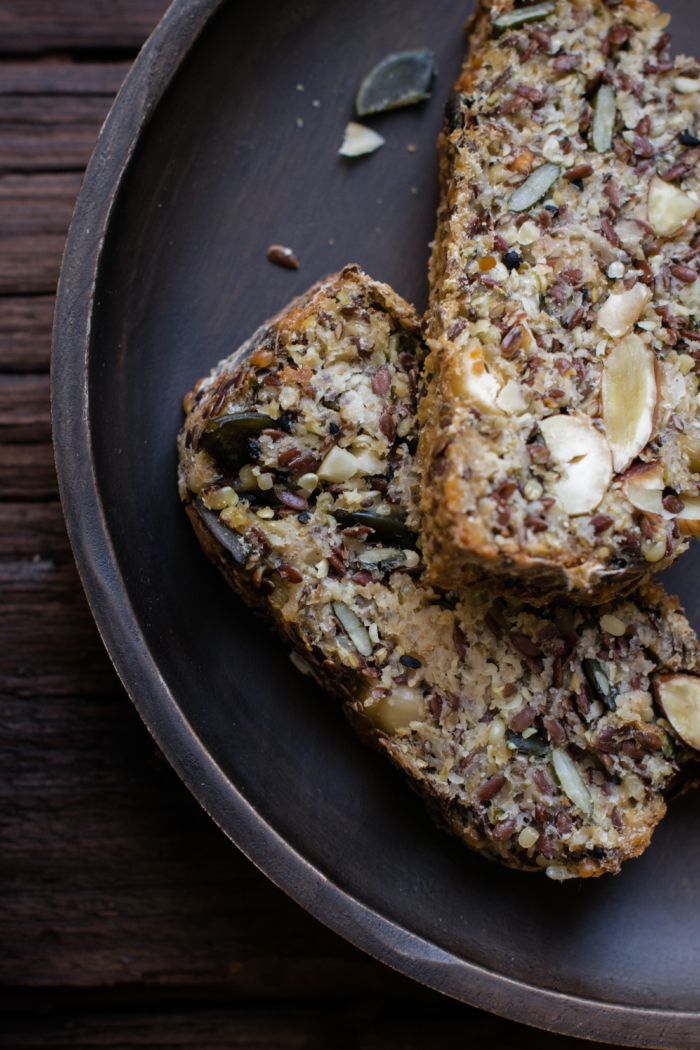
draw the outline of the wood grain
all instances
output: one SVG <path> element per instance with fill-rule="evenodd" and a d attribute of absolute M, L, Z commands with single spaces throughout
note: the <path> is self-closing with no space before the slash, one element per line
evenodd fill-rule
<path fill-rule="evenodd" d="M 0 10 L 0 38 L 3 52 L 37 53 L 48 50 L 69 49 L 121 48 L 139 49 L 168 6 L 167 0 L 92 0 L 3 0 Z"/>
<path fill-rule="evenodd" d="M 552 1035 L 499 1019 L 428 993 L 410 997 L 405 994 L 351 998 L 329 1003 L 279 1003 L 265 1008 L 212 1009 L 141 1011 L 47 1011 L 38 1019 L 11 1019 L 0 1044 L 18 1050 L 47 1047 L 53 1050 L 93 1050 L 106 1047 L 142 1047 L 166 1050 L 229 1050 L 233 1048 L 284 1050 L 288 1048 L 338 1050 L 425 1050 L 436 1045 L 476 1047 L 503 1050 L 603 1050 L 605 1044 Z"/>
<path fill-rule="evenodd" d="M 6 174 L 0 178 L 0 236 L 3 240 L 0 255 L 0 294 L 52 294 L 56 288 L 65 240 L 82 177 L 79 173 L 44 173 L 40 174 Z"/>
<path fill-rule="evenodd" d="M 0 296 L 0 372 L 31 372 L 48 371 L 50 359 L 52 322 L 55 306 L 55 295 Z M 2 212 L 0 208 L 0 226 L 2 222 Z"/>

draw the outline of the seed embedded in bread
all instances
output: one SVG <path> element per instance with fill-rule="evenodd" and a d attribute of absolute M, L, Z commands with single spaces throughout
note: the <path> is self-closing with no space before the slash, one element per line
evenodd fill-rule
<path fill-rule="evenodd" d="M 485 856 L 521 870 L 546 873 L 555 880 L 616 872 L 624 860 L 642 853 L 665 810 L 664 793 L 692 756 L 666 676 L 700 684 L 700 648 L 676 601 L 652 584 L 601 609 L 577 609 L 567 600 L 542 608 L 469 590 L 444 592 L 426 583 L 420 543 L 419 474 L 414 453 L 417 430 L 418 373 L 424 352 L 416 313 L 389 289 L 352 267 L 318 285 L 265 326 L 185 398 L 187 418 L 179 439 L 181 495 L 203 548 L 234 589 L 285 638 L 326 688 L 340 697 L 361 738 L 386 753 L 409 776 L 439 824 Z M 335 448 L 354 458 L 346 470 L 324 477 L 321 467 Z M 605 534 L 607 522 L 601 517 L 595 527 Z M 541 495 L 531 488 L 532 506 Z"/>
<path fill-rule="evenodd" d="M 564 595 L 595 605 L 627 591 L 655 569 L 670 565 L 694 533 L 700 475 L 695 446 L 699 444 L 700 261 L 700 90 L 700 69 L 691 58 L 666 59 L 668 21 L 649 0 L 622 0 L 614 5 L 591 0 L 559 0 L 556 4 L 519 8 L 510 0 L 481 0 L 471 23 L 471 51 L 448 107 L 441 144 L 442 198 L 431 266 L 431 299 L 428 321 L 427 396 L 422 400 L 420 448 L 426 557 L 434 583 L 444 587 L 477 586 L 542 603 Z M 627 471 L 654 466 L 662 480 L 657 502 L 672 498 L 674 511 L 660 515 L 632 500 Z M 534 484 L 542 490 L 538 500 L 527 499 Z M 610 522 L 602 534 L 595 523 L 603 518 Z"/>

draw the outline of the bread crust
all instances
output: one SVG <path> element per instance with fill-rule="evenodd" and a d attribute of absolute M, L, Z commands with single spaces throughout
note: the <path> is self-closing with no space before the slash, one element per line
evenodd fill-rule
<path fill-rule="evenodd" d="M 643 0 L 607 7 L 591 0 L 558 0 L 550 19 L 494 35 L 493 20 L 516 9 L 512 0 L 480 1 L 468 25 L 470 52 L 449 105 L 441 139 L 441 203 L 430 269 L 431 299 L 427 322 L 428 390 L 420 411 L 425 549 L 432 581 L 443 588 L 471 586 L 543 603 L 568 595 L 583 603 L 600 604 L 630 592 L 642 579 L 672 563 L 698 529 L 696 519 L 683 520 L 694 500 L 700 463 L 689 449 L 699 431 L 693 331 L 700 308 L 694 272 L 679 271 L 675 258 L 694 258 L 697 215 L 672 237 L 657 237 L 647 215 L 651 181 L 663 176 L 684 195 L 700 189 L 700 181 L 679 135 L 681 118 L 692 130 L 700 112 L 697 94 L 667 93 L 676 76 L 695 72 L 695 63 L 681 56 L 669 73 L 664 53 L 663 21 L 655 5 Z M 633 466 L 661 464 L 666 488 L 658 491 L 657 514 L 631 496 L 620 452 L 614 453 L 610 482 L 580 510 L 569 509 L 561 493 L 569 469 L 550 446 L 542 424 L 554 415 L 565 416 L 605 445 L 613 440 L 613 403 L 603 390 L 610 355 L 628 336 L 612 335 L 600 323 L 601 309 L 623 289 L 616 265 L 644 307 L 629 337 L 652 373 L 658 400 L 648 443 L 633 448 Z M 610 151 L 599 154 L 589 142 L 598 82 L 611 85 L 618 109 Z M 511 194 L 546 163 L 564 173 L 530 209 L 514 213 L 507 208 Z M 644 120 L 656 135 L 661 120 L 669 122 L 662 152 L 647 143 Z M 589 476 L 605 471 L 605 447 L 592 458 Z M 666 323 L 677 312 L 688 320 L 691 329 Z M 552 193 L 561 203 L 548 212 L 542 205 Z M 520 268 L 509 268 L 508 253 L 521 256 Z M 567 175 L 581 168 L 581 190 Z M 547 460 L 529 458 L 535 444 Z M 529 480 L 540 497 L 525 496 Z M 515 494 L 499 496 L 512 482 Z M 678 499 L 661 506 L 672 492 Z"/>
<path fill-rule="evenodd" d="M 616 602 L 598 614 L 578 613 L 570 603 L 538 611 L 521 603 L 495 603 L 488 595 L 437 592 L 425 582 L 419 553 L 395 549 L 360 517 L 348 522 L 345 507 L 368 503 L 407 542 L 418 527 L 418 475 L 411 450 L 415 429 L 415 359 L 421 357 L 415 313 L 389 289 L 370 280 L 356 267 L 319 283 L 266 324 L 185 398 L 187 417 L 179 439 L 181 495 L 202 549 L 244 601 L 293 648 L 322 686 L 341 700 L 359 737 L 401 767 L 437 822 L 483 855 L 519 870 L 548 870 L 554 879 L 615 873 L 626 858 L 640 854 L 665 810 L 664 794 L 688 765 L 689 752 L 676 737 L 667 741 L 653 721 L 651 677 L 660 672 L 700 673 L 700 648 L 677 603 L 654 584 L 647 584 L 628 602 Z M 216 420 L 254 412 L 269 418 L 237 479 L 227 474 L 202 446 L 206 429 Z M 321 476 L 332 436 L 358 456 L 372 454 L 387 472 L 339 483 L 323 483 L 300 502 L 310 457 L 316 456 L 316 477 Z M 581 669 L 591 659 L 601 661 L 601 673 L 617 695 L 606 707 L 593 699 Z M 566 749 L 573 757 L 573 802 L 557 786 L 552 754 Z"/>

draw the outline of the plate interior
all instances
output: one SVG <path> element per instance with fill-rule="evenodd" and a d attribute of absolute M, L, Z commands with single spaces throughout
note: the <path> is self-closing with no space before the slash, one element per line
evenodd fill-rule
<path fill-rule="evenodd" d="M 258 324 L 319 277 L 352 260 L 424 309 L 427 300 L 426 269 L 437 201 L 437 140 L 443 101 L 459 68 L 463 43 L 461 27 L 471 7 L 449 0 L 311 0 L 254 5 L 230 1 L 211 20 L 157 108 L 133 157 L 113 212 L 98 277 L 90 347 L 89 422 L 100 491 L 124 585 L 157 666 L 185 716 L 227 776 L 277 832 L 335 883 L 387 918 L 458 956 L 530 985 L 606 1002 L 686 1011 L 697 1008 L 700 953 L 700 819 L 696 795 L 674 802 L 645 857 L 627 864 L 619 877 L 560 885 L 494 866 L 436 830 L 402 777 L 356 739 L 336 703 L 294 669 L 283 646 L 234 598 L 201 552 L 177 498 L 175 437 L 182 420 L 181 396 L 221 358 L 233 351 Z M 367 121 L 387 138 L 385 147 L 372 156 L 348 162 L 336 154 L 361 76 L 388 52 L 420 47 L 433 49 L 440 71 L 431 102 Z M 700 547 L 696 544 L 664 581 L 681 596 L 696 627 L 700 627 Z M 675 0 L 675 38 L 686 52 L 700 51 L 700 21 L 690 0 Z M 265 255 L 272 242 L 292 246 L 302 265 L 296 273 L 272 267 Z"/>

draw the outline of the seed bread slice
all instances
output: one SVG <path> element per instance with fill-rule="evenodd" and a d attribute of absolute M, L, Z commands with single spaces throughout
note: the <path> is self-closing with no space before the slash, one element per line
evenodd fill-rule
<path fill-rule="evenodd" d="M 180 492 L 203 549 L 235 591 L 294 647 L 296 662 L 339 698 L 360 736 L 403 768 L 439 823 L 485 856 L 522 870 L 545 871 L 554 879 L 600 875 L 643 851 L 665 810 L 664 794 L 688 766 L 691 754 L 669 719 L 674 718 L 688 736 L 688 720 L 674 714 L 681 708 L 700 719 L 700 647 L 677 602 L 651 583 L 634 596 L 596 610 L 575 608 L 568 600 L 544 609 L 471 591 L 446 593 L 426 584 L 420 550 L 419 475 L 414 454 L 416 433 L 416 376 L 423 353 L 415 313 L 389 289 L 350 267 L 321 283 L 262 328 L 185 398 L 187 418 L 179 438 Z M 653 694 L 653 681 L 661 675 L 661 695 Z"/>
<path fill-rule="evenodd" d="M 698 414 L 700 343 L 700 129 L 700 67 L 691 58 L 668 59 L 668 17 L 646 0 L 555 0 L 517 9 L 512 0 L 480 0 L 471 25 L 470 53 L 447 109 L 441 148 L 442 199 L 430 273 L 428 392 L 422 403 L 420 447 L 426 556 L 434 582 L 445 587 L 476 586 L 541 602 L 569 594 L 579 602 L 600 603 L 629 591 L 652 572 L 671 564 L 700 527 L 700 421 Z"/>

